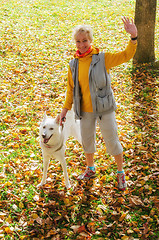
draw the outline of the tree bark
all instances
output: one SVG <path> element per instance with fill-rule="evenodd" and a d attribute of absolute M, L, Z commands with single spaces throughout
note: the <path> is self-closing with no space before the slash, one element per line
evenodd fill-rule
<path fill-rule="evenodd" d="M 157 0 L 136 0 L 135 17 L 135 23 L 137 27 L 138 31 L 138 45 L 136 53 L 134 57 L 134 63 L 145 63 L 154 62 L 155 60 L 154 40 L 155 34 L 155 26 L 156 10 Z"/>

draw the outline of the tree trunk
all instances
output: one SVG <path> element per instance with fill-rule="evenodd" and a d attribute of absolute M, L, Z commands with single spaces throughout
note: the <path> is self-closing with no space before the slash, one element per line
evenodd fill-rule
<path fill-rule="evenodd" d="M 157 0 L 136 0 L 135 19 L 135 23 L 137 27 L 138 31 L 138 45 L 136 53 L 134 57 L 134 63 L 145 63 L 154 62 L 155 60 L 154 40 L 155 32 L 155 24 L 156 10 Z"/>

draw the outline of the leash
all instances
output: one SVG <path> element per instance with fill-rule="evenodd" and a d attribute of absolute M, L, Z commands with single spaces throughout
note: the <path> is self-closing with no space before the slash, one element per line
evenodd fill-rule
<path fill-rule="evenodd" d="M 61 120 L 61 116 L 60 119 L 60 121 L 62 124 L 61 127 L 62 125 L 62 130 L 63 130 L 65 119 L 66 121 L 66 117 L 63 117 Z M 62 120 L 62 122 L 61 121 Z"/>

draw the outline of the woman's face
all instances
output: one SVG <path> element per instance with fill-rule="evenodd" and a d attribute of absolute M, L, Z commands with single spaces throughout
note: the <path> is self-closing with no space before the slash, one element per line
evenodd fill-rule
<path fill-rule="evenodd" d="M 91 45 L 91 41 L 88 37 L 88 34 L 84 33 L 79 33 L 76 37 L 75 42 L 76 40 L 76 46 L 80 53 L 83 54 L 88 51 L 88 50 Z"/>

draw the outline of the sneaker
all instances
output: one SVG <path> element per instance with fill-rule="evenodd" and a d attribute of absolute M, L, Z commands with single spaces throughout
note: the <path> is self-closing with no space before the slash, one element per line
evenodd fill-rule
<path fill-rule="evenodd" d="M 87 167 L 84 173 L 78 176 L 77 179 L 79 180 L 83 180 L 87 179 L 87 180 L 91 178 L 95 177 L 96 171 L 93 171 Z"/>
<path fill-rule="evenodd" d="M 123 191 L 126 190 L 127 184 L 125 178 L 125 174 L 123 173 L 118 173 L 117 176 L 118 185 L 118 189 Z"/>

